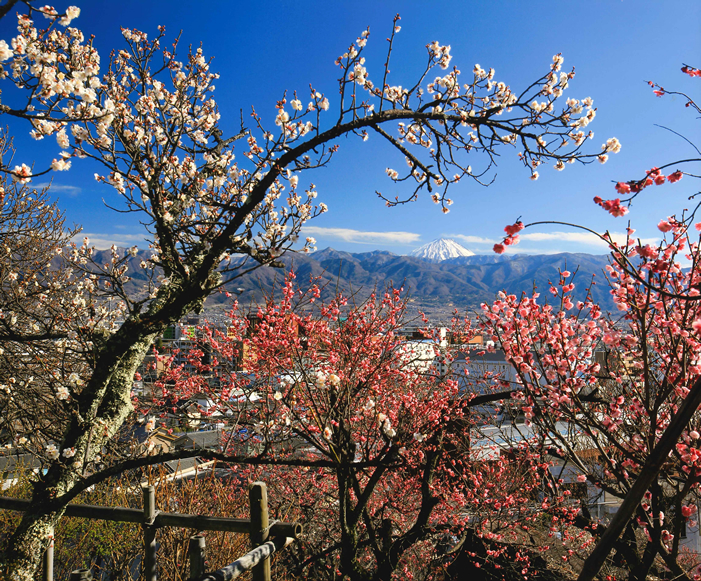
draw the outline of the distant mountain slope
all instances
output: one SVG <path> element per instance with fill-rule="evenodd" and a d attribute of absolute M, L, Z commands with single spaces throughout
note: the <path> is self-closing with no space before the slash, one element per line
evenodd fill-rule
<path fill-rule="evenodd" d="M 324 295 L 329 296 L 339 289 L 347 293 L 354 292 L 364 298 L 376 287 L 383 288 L 387 285 L 400 286 L 418 303 L 426 300 L 452 303 L 456 306 L 478 306 L 481 302 L 493 300 L 500 289 L 512 294 L 531 293 L 535 287 L 545 298 L 550 281 L 557 283 L 560 270 L 578 271 L 575 278 L 575 298 L 582 301 L 591 282 L 597 280 L 601 283 L 592 287 L 592 296 L 606 311 L 614 308 L 602 272 L 609 261 L 606 255 L 573 254 L 567 253 L 551 255 L 518 255 L 511 258 L 497 257 L 495 262 L 488 256 L 459 257 L 435 263 L 409 256 L 400 256 L 387 252 L 352 253 L 340 252 L 329 248 L 309 255 L 288 255 L 282 259 L 286 266 L 294 268 L 298 281 L 303 284 L 311 277 L 319 277 L 319 284 L 326 285 Z M 272 289 L 274 277 L 281 280 L 285 274 L 279 270 L 263 267 L 235 282 L 237 286 L 249 289 L 255 294 L 261 294 L 256 289 Z"/>
<path fill-rule="evenodd" d="M 607 285 L 602 273 L 608 261 L 607 255 L 574 254 L 494 256 L 461 256 L 438 262 L 431 262 L 411 256 L 400 256 L 389 252 L 375 251 L 364 253 L 349 253 L 328 248 L 311 254 L 287 254 L 282 258 L 285 268 L 260 267 L 230 283 L 228 290 L 245 289 L 240 298 L 242 302 L 258 301 L 278 287 L 290 268 L 294 269 L 299 284 L 304 287 L 312 277 L 323 289 L 324 299 L 332 296 L 337 289 L 347 294 L 355 293 L 359 299 L 365 298 L 376 288 L 382 289 L 388 285 L 403 287 L 416 304 L 428 301 L 433 305 L 452 304 L 457 307 L 476 307 L 482 302 L 491 301 L 500 290 L 519 295 L 523 292 L 531 293 L 535 287 L 545 300 L 550 298 L 548 281 L 557 282 L 560 270 L 578 271 L 575 280 L 575 300 L 583 300 L 592 280 L 600 282 L 592 287 L 592 296 L 606 311 L 614 308 Z M 138 271 L 138 264 L 147 252 L 142 252 L 129 260 L 133 286 L 137 287 L 145 282 L 145 277 Z M 208 300 L 209 305 L 227 303 L 231 300 L 223 293 L 215 295 Z M 96 258 L 100 261 L 102 252 L 98 252 Z"/>

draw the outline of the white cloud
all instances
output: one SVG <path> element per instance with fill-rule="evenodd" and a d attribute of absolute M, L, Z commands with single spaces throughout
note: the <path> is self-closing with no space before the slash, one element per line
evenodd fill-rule
<path fill-rule="evenodd" d="M 420 234 L 400 231 L 396 232 L 382 232 L 362 231 L 345 228 L 327 228 L 321 227 L 309 226 L 303 228 L 302 235 L 330 239 L 335 239 L 350 243 L 365 244 L 414 244 L 420 240 Z"/>
<path fill-rule="evenodd" d="M 508 254 L 555 254 L 563 252 L 599 252 L 608 253 L 609 249 L 608 244 L 592 233 L 579 231 L 533 232 L 528 230 L 520 234 L 520 244 L 506 248 Z M 502 239 L 495 239 L 477 236 L 452 234 L 449 237 L 471 245 L 490 245 L 501 242 Z M 626 242 L 626 234 L 622 232 L 611 232 L 612 237 L 615 242 L 622 244 Z M 642 244 L 656 244 L 660 241 L 655 238 L 641 238 Z M 477 252 L 485 252 L 485 249 L 478 249 Z M 635 238 L 636 244 L 639 239 Z"/>
<path fill-rule="evenodd" d="M 452 234 L 447 236 L 448 238 L 457 239 L 468 244 L 493 244 L 498 241 L 494 239 L 475 236 L 456 234 Z"/>
<path fill-rule="evenodd" d="M 143 234 L 121 234 L 115 233 L 109 234 L 101 233 L 81 232 L 72 239 L 78 244 L 82 244 L 83 238 L 87 236 L 89 239 L 89 245 L 101 250 L 109 248 L 113 245 L 120 247 L 131 247 L 135 245 L 143 248 L 147 248 L 148 244 Z"/>
<path fill-rule="evenodd" d="M 64 185 L 54 184 L 47 182 L 40 183 L 32 183 L 30 187 L 40 190 L 48 187 L 50 192 L 57 193 L 65 193 L 71 196 L 77 196 L 82 190 L 80 187 L 68 185 Z"/>
<path fill-rule="evenodd" d="M 551 232 L 547 233 L 539 232 L 527 232 L 520 235 L 521 242 L 556 242 L 568 244 L 577 244 L 597 247 L 608 251 L 609 244 L 591 232 Z M 619 244 L 625 243 L 626 239 L 626 234 L 621 232 L 611 232 L 612 239 Z M 643 244 L 658 242 L 656 239 L 642 239 Z"/>
<path fill-rule="evenodd" d="M 565 252 L 569 253 L 584 252 L 582 253 L 592 254 L 592 252 L 585 252 L 586 249 L 569 249 L 546 247 L 522 247 L 519 245 L 515 246 L 511 246 L 506 249 L 506 254 L 511 255 L 552 255 L 565 253 Z M 594 254 L 606 254 L 604 252 Z"/>

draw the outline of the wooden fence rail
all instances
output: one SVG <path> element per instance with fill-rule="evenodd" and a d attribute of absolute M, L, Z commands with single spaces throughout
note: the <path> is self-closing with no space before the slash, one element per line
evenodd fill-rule
<path fill-rule="evenodd" d="M 156 553 L 157 549 L 155 537 L 157 528 L 170 527 L 188 528 L 200 531 L 222 531 L 249 535 L 253 550 L 233 564 L 207 576 L 204 570 L 204 556 L 205 546 L 204 537 L 196 535 L 190 539 L 190 578 L 222 581 L 236 578 L 243 571 L 252 570 L 253 581 L 271 581 L 269 556 L 296 540 L 302 532 L 302 525 L 298 523 L 275 522 L 269 525 L 267 498 L 267 488 L 264 482 L 255 482 L 249 486 L 250 519 L 242 519 L 159 512 L 156 507 L 154 486 L 143 486 L 143 510 L 118 507 L 109 507 L 80 504 L 68 504 L 64 516 L 90 519 L 137 523 L 143 525 L 144 555 L 142 562 L 143 577 L 148 581 L 157 581 Z M 31 501 L 0 496 L 0 509 L 24 512 Z M 43 581 L 53 581 L 53 538 L 44 553 Z M 89 578 L 87 570 L 75 571 L 75 579 Z"/>
<path fill-rule="evenodd" d="M 198 581 L 230 581 L 237 578 L 243 573 L 251 569 L 255 572 L 255 567 L 262 562 L 266 562 L 272 554 L 284 548 L 296 539 L 290 538 L 275 537 L 269 541 L 257 547 L 233 563 L 223 568 L 208 574 L 205 574 L 199 577 L 194 577 L 191 570 L 191 579 Z"/>

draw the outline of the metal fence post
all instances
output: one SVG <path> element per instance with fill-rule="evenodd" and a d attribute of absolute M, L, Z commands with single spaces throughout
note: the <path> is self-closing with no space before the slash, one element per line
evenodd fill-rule
<path fill-rule="evenodd" d="M 156 528 L 153 524 L 156 516 L 155 487 L 150 485 L 142 487 L 143 495 L 143 500 L 144 522 L 143 526 L 144 546 L 144 555 L 142 563 L 142 568 L 143 576 L 146 581 L 157 581 L 156 552 Z"/>
<path fill-rule="evenodd" d="M 49 542 L 43 556 L 43 574 L 42 581 L 53 581 L 54 577 L 53 564 L 54 566 L 54 530 L 52 526 L 49 535 Z"/>
<path fill-rule="evenodd" d="M 190 566 L 190 580 L 196 580 L 205 575 L 206 571 L 205 566 L 205 548 L 206 544 L 204 535 L 199 534 L 190 537 L 188 550 Z"/>
<path fill-rule="evenodd" d="M 255 482 L 250 485 L 249 492 L 250 514 L 251 523 L 250 527 L 250 537 L 252 548 L 255 548 L 268 540 L 269 532 L 268 533 L 269 522 L 267 496 L 267 487 L 265 483 L 261 482 Z M 266 558 L 252 569 L 252 577 L 253 581 L 271 581 L 270 559 Z"/>

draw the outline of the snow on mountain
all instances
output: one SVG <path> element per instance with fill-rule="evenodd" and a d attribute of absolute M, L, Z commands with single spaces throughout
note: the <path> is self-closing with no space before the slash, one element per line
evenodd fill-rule
<path fill-rule="evenodd" d="M 453 240 L 449 239 L 439 239 L 420 247 L 412 251 L 409 255 L 415 257 L 431 262 L 441 262 L 448 259 L 464 256 L 472 256 L 475 254 L 468 250 Z"/>

